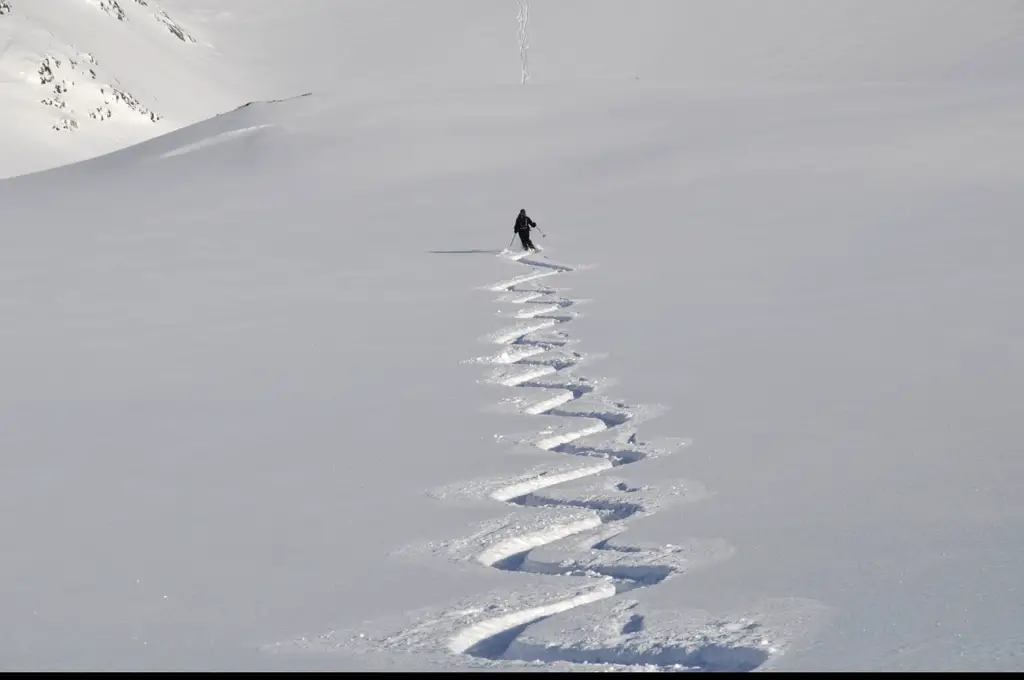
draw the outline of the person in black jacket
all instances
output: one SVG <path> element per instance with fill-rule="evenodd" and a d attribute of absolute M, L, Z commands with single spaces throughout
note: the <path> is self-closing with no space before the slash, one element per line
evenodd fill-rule
<path fill-rule="evenodd" d="M 529 233 L 531 228 L 535 228 L 537 226 L 535 222 L 526 215 L 525 209 L 521 209 L 515 222 L 514 231 L 520 238 L 524 250 L 538 251 L 537 247 L 533 244 Z"/>

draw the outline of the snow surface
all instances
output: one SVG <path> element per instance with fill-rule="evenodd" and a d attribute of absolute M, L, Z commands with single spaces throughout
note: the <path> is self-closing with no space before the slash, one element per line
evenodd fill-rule
<path fill-rule="evenodd" d="M 0 176 L 11 176 L 65 164 L 121 148 L 238 106 L 238 87 L 215 66 L 220 60 L 213 46 L 193 36 L 191 27 L 181 25 L 161 0 L 6 0 L 7 13 L 0 13 L 0 106 L 5 120 L 0 135 Z"/>
<path fill-rule="evenodd" d="M 117 141 L 124 148 L 91 160 L 2 181 L 0 452 L 0 668 L 7 670 L 420 670 L 1022 670 L 1023 463 L 1020 233 L 1024 146 L 1020 3 L 963 1 L 587 2 L 430 3 L 162 1 L 161 9 L 199 39 L 188 44 L 151 19 L 170 42 L 141 47 L 98 34 L 89 50 L 123 51 L 125 69 L 175 110 L 164 131 L 216 104 L 201 92 L 216 77 L 235 84 L 228 112 L 140 143 L 95 124 L 84 147 L 59 147 L 68 159 Z M 24 153 L 45 148 L 27 97 L 4 91 L 3 169 L 31 166 Z M 9 0 L 9 19 L 70 30 L 78 23 L 34 0 Z M 506 245 L 519 207 L 539 222 L 536 255 Z M 119 1 L 135 30 L 158 4 Z M 219 54 L 178 62 L 170 49 L 218 49 Z M 100 4 L 80 6 L 120 25 Z M 149 68 L 161 53 L 174 69 Z"/>

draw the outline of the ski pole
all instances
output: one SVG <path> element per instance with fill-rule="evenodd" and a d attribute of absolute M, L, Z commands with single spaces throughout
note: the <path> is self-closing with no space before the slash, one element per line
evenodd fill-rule
<path fill-rule="evenodd" d="M 511 248 L 512 244 L 514 241 L 516 237 L 516 235 L 514 234 L 507 248 Z"/>
<path fill-rule="evenodd" d="M 542 235 L 542 236 L 546 237 L 546 235 L 535 223 L 534 226 Z"/>

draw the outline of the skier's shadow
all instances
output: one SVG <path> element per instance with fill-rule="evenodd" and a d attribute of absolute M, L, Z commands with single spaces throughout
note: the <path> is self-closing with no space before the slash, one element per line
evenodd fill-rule
<path fill-rule="evenodd" d="M 431 250 L 426 252 L 433 254 L 498 254 L 502 252 L 500 249 L 470 249 L 468 250 Z"/>

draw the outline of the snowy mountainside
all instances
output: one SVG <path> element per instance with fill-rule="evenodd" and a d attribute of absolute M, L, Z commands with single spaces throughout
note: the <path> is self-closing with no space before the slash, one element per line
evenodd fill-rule
<path fill-rule="evenodd" d="M 637 0 L 628 2 L 579 0 L 537 1 L 530 3 L 529 52 L 532 82 L 638 80 L 645 83 L 712 84 L 727 82 L 754 84 L 803 83 L 829 84 L 1012 81 L 1024 76 L 1024 5 L 1014 0 L 975 2 L 968 0 L 701 0 Z"/>
<path fill-rule="evenodd" d="M 0 105 L 6 125 L 2 142 L 6 152 L 0 167 L 0 174 L 10 176 L 71 162 L 115 150 L 214 114 L 234 100 L 203 66 L 216 58 L 213 51 L 154 0 L 5 0 L 0 10 L 0 89 Z"/>
<path fill-rule="evenodd" d="M 695 90 L 631 86 L 474 88 L 369 105 L 340 92 L 250 105 L 85 163 L 0 182 L 6 223 L 0 352 L 10 358 L 0 402 L 13 424 L 1 429 L 0 532 L 14 548 L 0 565 L 0 659 L 12 669 L 398 669 L 620 667 L 807 670 L 1019 669 L 1020 478 L 1020 354 L 1020 269 L 1021 87 L 877 87 Z M 518 260 L 501 256 L 520 206 L 539 221 L 543 254 Z M 39 210 L 57 187 L 62 200 Z"/>
<path fill-rule="evenodd" d="M 4 0 L 0 24 L 0 84 L 0 110 L 10 124 L 0 131 L 0 177 L 57 166 L 107 152 L 232 109 L 248 101 L 284 98 L 306 92 L 344 92 L 352 98 L 403 96 L 406 92 L 471 87 L 624 82 L 665 85 L 778 84 L 958 83 L 1020 80 L 1024 59 L 1024 6 L 1015 1 L 899 0 L 883 3 L 871 0 L 717 0 L 536 0 L 404 2 L 349 0 Z M 48 56 L 54 71 L 54 82 L 40 83 L 38 72 Z"/>
<path fill-rule="evenodd" d="M 4 90 L 3 113 L 26 115 L 0 130 L 0 164 L 47 165 L 117 147 L 98 157 L 0 181 L 0 318 L 0 423 L 0 668 L 11 670 L 595 670 L 1021 670 L 1024 458 L 1020 457 L 1024 347 L 1022 239 L 1024 144 L 1020 2 L 958 0 L 617 0 L 2 0 L 15 58 L 31 44 L 61 46 L 42 68 L 47 105 L 25 97 L 20 79 Z M 524 206 L 538 223 L 540 253 L 525 254 L 511 237 L 513 215 Z M 60 102 L 85 116 L 79 129 L 34 128 L 33 111 L 59 112 Z M 91 118 L 93 66 L 96 86 L 125 92 L 105 118 Z M 152 13 L 159 4 L 182 34 Z"/>

